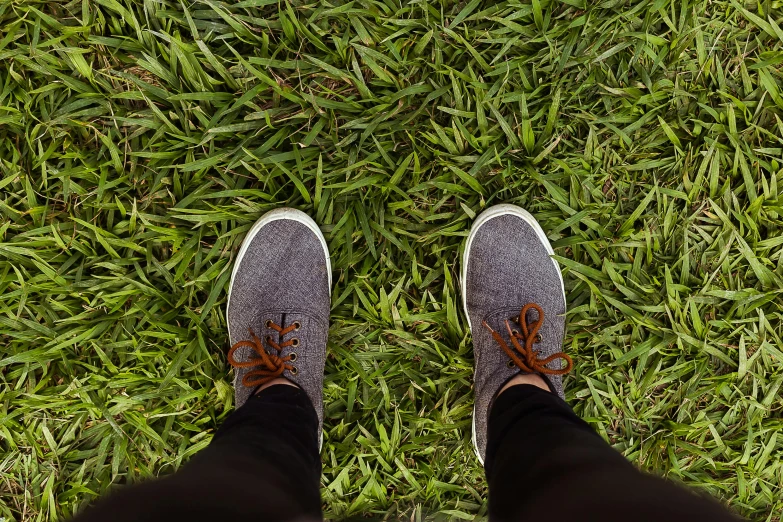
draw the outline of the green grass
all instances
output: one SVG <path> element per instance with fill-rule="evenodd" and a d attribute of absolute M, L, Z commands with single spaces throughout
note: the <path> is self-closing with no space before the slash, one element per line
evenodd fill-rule
<path fill-rule="evenodd" d="M 481 518 L 486 514 L 486 484 L 470 443 L 472 353 L 457 282 L 461 245 L 474 216 L 489 204 L 511 201 L 531 209 L 548 233 L 563 268 L 569 305 L 567 348 L 577 365 L 566 381 L 568 400 L 581 415 L 637 466 L 714 495 L 754 521 L 779 520 L 783 506 L 783 294 L 783 1 L 701 0 L 357 1 L 218 0 L 0 0 L 0 517 L 17 521 L 57 520 L 69 516 L 112 487 L 174 471 L 204 446 L 233 407 L 225 318 L 226 290 L 233 258 L 246 230 L 263 212 L 286 204 L 306 211 L 320 223 L 330 244 L 335 279 L 326 384 L 323 492 L 326 516 Z"/>

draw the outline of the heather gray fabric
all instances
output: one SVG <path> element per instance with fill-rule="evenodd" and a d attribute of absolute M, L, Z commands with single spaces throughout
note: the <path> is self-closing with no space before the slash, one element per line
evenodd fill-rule
<path fill-rule="evenodd" d="M 298 371 L 296 376 L 286 369 L 283 376 L 300 386 L 312 401 L 319 419 L 319 431 L 323 418 L 322 389 L 330 307 L 329 269 L 328 262 L 318 236 L 303 223 L 290 219 L 278 219 L 264 224 L 255 235 L 245 239 L 251 242 L 234 274 L 230 290 L 227 320 L 231 344 L 250 339 L 249 328 L 263 341 L 269 336 L 278 344 L 296 337 L 300 345 L 286 347 L 280 354 L 284 357 L 295 351 L 297 360 L 290 362 Z M 254 390 L 242 384 L 242 377 L 254 368 L 235 368 L 235 397 L 236 407 L 242 406 Z M 276 330 L 265 327 L 268 320 L 285 327 L 299 321 L 301 327 L 280 339 Z M 237 361 L 246 361 L 254 351 L 249 348 L 240 348 L 235 354 Z"/>
<path fill-rule="evenodd" d="M 475 353 L 475 414 L 474 422 L 476 447 L 479 457 L 483 461 L 486 449 L 487 422 L 489 409 L 498 389 L 520 371 L 516 366 L 508 367 L 509 358 L 482 323 L 486 321 L 491 328 L 501 333 L 506 342 L 511 346 L 504 320 L 516 321 L 524 304 L 535 302 L 545 311 L 545 320 L 541 330 L 542 342 L 535 345 L 541 358 L 562 350 L 565 322 L 565 301 L 561 285 L 561 276 L 543 244 L 533 228 L 518 215 L 504 214 L 486 221 L 476 230 L 466 258 L 464 286 L 466 310 L 470 319 Z M 548 376 L 554 391 L 563 398 L 562 380 L 559 376 Z M 559 369 L 563 363 L 558 360 L 549 365 L 554 369 Z M 529 311 L 528 322 L 536 319 L 536 311 Z M 516 323 L 510 322 L 511 329 L 520 329 Z"/>

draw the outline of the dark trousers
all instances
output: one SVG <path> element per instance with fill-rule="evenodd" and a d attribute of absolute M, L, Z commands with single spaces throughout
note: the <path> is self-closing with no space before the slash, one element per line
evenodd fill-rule
<path fill-rule="evenodd" d="M 489 515 L 492 520 L 646 521 L 687 522 L 706 520 L 717 522 L 740 520 L 714 501 L 662 480 L 639 472 L 603 440 L 558 397 L 528 384 L 511 387 L 496 399 L 491 411 L 485 467 L 489 486 Z M 77 522 L 106 521 L 232 521 L 317 520 L 321 518 L 320 482 L 321 467 L 318 448 L 316 414 L 305 393 L 291 386 L 279 385 L 265 389 L 230 416 L 216 434 L 211 444 L 173 476 L 121 489 L 83 513 Z"/>

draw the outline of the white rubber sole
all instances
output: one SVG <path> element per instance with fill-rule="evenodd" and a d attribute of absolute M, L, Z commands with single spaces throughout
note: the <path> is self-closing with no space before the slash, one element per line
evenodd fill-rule
<path fill-rule="evenodd" d="M 230 308 L 230 303 L 233 286 L 237 272 L 246 253 L 253 239 L 264 226 L 276 220 L 292 220 L 303 224 L 309 228 L 318 238 L 324 251 L 326 261 L 328 276 L 328 283 L 331 291 L 332 275 L 330 257 L 326 240 L 315 221 L 303 212 L 292 208 L 279 208 L 266 213 L 254 223 L 244 239 L 236 259 L 235 259 L 229 286 L 226 311 Z M 226 316 L 228 321 L 228 313 Z"/>
<path fill-rule="evenodd" d="M 513 215 L 523 220 L 532 228 L 550 256 L 554 255 L 553 249 L 545 233 L 538 222 L 529 212 L 518 206 L 511 204 L 499 204 L 491 207 L 482 212 L 475 220 L 469 233 L 463 255 L 461 267 L 460 282 L 462 293 L 463 310 L 468 321 L 469 328 L 472 328 L 467 308 L 466 289 L 466 276 L 472 242 L 481 226 L 494 218 L 507 215 Z M 474 450 L 479 461 L 483 465 L 484 461 L 479 452 L 476 440 L 475 409 L 474 405 L 472 428 L 472 439 Z M 557 261 L 552 259 L 560 280 L 561 289 L 565 302 L 565 295 L 564 284 Z"/>

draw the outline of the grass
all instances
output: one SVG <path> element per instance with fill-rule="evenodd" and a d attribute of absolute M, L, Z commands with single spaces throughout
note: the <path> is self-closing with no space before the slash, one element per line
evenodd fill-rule
<path fill-rule="evenodd" d="M 335 279 L 327 370 L 323 489 L 326 517 L 481 519 L 486 513 L 486 484 L 470 443 L 472 351 L 456 283 L 461 245 L 474 216 L 489 204 L 512 201 L 533 211 L 551 238 L 565 277 L 569 306 L 566 347 L 577 363 L 566 383 L 568 400 L 607 440 L 639 467 L 705 491 L 754 521 L 779 521 L 783 507 L 783 295 L 783 1 L 702 0 L 358 1 L 221 0 L 0 0 L 0 517 L 16 521 L 63 520 L 112 487 L 174 471 L 204 446 L 233 406 L 224 311 L 229 270 L 245 231 L 265 211 L 287 204 L 306 211 L 320 223 L 330 244 Z"/>

